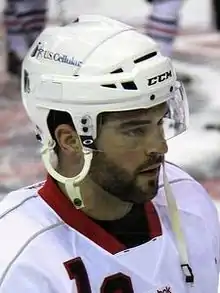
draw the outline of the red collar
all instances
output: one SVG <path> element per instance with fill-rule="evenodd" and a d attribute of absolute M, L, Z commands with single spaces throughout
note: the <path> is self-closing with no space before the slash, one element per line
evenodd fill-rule
<path fill-rule="evenodd" d="M 43 187 L 39 190 L 39 194 L 50 207 L 61 217 L 63 221 L 76 230 L 100 246 L 109 252 L 113 254 L 126 249 L 125 245 L 121 243 L 89 218 L 81 211 L 76 209 L 71 202 L 60 190 L 53 179 L 49 175 Z M 151 239 L 162 234 L 162 232 L 159 218 L 155 209 L 152 203 L 149 202 L 145 204 L 146 215 L 148 222 L 148 226 L 149 232 Z"/>

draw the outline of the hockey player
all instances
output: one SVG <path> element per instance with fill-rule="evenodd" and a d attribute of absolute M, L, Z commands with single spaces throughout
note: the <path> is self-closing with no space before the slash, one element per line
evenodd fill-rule
<path fill-rule="evenodd" d="M 13 75 L 20 77 L 21 71 L 21 63 L 29 48 L 40 33 L 43 29 L 45 25 L 46 20 L 47 2 L 46 0 L 7 0 L 6 3 L 4 13 L 4 19 L 6 38 L 7 62 L 6 68 L 7 72 Z"/>
<path fill-rule="evenodd" d="M 161 55 L 155 42 L 150 38 L 137 32 L 134 28 L 114 20 L 101 16 L 83 15 L 75 23 L 62 27 L 48 28 L 38 37 L 24 60 L 22 71 L 22 96 L 25 108 L 37 130 L 37 137 L 43 144 L 41 152 L 48 176 L 45 182 L 22 188 L 9 194 L 0 205 L 0 293 L 101 293 L 162 293 L 208 293 L 217 293 L 219 269 L 219 224 L 216 210 L 209 196 L 200 184 L 179 168 L 165 161 L 167 146 L 166 140 L 183 132 L 187 126 L 188 108 L 184 88 L 177 80 L 171 61 Z"/>

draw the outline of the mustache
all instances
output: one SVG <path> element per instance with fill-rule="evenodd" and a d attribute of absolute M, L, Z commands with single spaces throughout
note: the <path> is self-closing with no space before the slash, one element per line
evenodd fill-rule
<path fill-rule="evenodd" d="M 145 169 L 149 168 L 151 166 L 156 164 L 160 164 L 164 162 L 164 156 L 160 155 L 152 155 L 148 157 L 147 161 L 145 161 L 141 166 L 140 165 L 136 171 L 136 173 L 138 173 Z"/>

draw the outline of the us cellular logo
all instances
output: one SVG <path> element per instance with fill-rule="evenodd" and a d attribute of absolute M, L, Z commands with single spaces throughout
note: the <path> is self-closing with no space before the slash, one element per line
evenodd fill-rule
<path fill-rule="evenodd" d="M 38 53 L 42 48 L 42 44 L 40 41 L 34 49 L 32 53 L 31 52 L 31 57 L 35 57 L 39 54 Z"/>
<path fill-rule="evenodd" d="M 47 50 L 44 49 L 42 44 L 43 43 L 39 42 L 32 52 L 31 57 L 39 59 L 51 60 L 51 61 L 63 63 L 68 64 L 74 66 L 81 67 L 83 62 L 78 60 L 73 57 L 67 56 L 67 55 Z"/>

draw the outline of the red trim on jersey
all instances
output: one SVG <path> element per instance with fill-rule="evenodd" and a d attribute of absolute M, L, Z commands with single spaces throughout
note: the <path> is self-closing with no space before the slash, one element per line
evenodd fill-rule
<path fill-rule="evenodd" d="M 70 226 L 75 229 L 100 246 L 111 253 L 114 254 L 127 248 L 126 247 L 89 218 L 81 211 L 76 209 L 73 205 L 71 201 L 64 195 L 54 181 L 49 175 L 43 187 L 38 192 L 40 195 L 47 203 L 62 219 L 66 223 Z"/>
<path fill-rule="evenodd" d="M 73 228 L 109 252 L 113 254 L 126 249 L 125 245 L 119 241 L 97 224 L 89 218 L 81 211 L 76 209 L 66 195 L 63 194 L 52 178 L 49 175 L 42 188 L 38 192 L 39 194 L 44 200 L 62 219 L 66 223 Z M 153 204 L 150 202 L 145 205 L 146 215 L 148 222 L 149 233 L 151 238 L 161 235 L 161 227 L 159 218 Z"/>
<path fill-rule="evenodd" d="M 162 235 L 162 230 L 160 220 L 158 216 L 157 212 L 152 202 L 149 202 L 145 204 L 145 206 L 146 216 L 148 220 L 148 227 L 151 240 L 152 239 L 161 235 Z"/>

